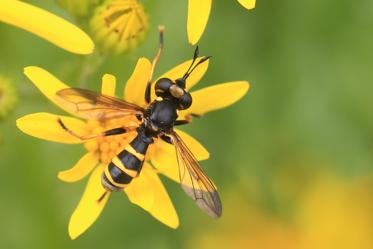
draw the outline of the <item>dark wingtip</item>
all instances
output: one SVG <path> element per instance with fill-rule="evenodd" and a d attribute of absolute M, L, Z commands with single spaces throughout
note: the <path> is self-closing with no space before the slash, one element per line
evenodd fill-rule
<path fill-rule="evenodd" d="M 215 206 L 215 210 L 212 211 L 214 212 L 216 216 L 213 218 L 220 218 L 222 215 L 222 205 L 220 197 L 217 191 L 213 192 L 215 193 L 211 193 Z"/>
<path fill-rule="evenodd" d="M 198 207 L 211 217 L 216 219 L 222 216 L 222 204 L 219 195 L 217 191 L 213 192 L 209 192 L 208 195 L 210 196 L 213 203 L 207 203 L 206 200 L 202 199 L 199 198 L 195 199 L 195 201 Z"/>

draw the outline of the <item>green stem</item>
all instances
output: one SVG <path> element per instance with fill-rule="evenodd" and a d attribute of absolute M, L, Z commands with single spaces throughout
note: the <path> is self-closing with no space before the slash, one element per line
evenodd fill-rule
<path fill-rule="evenodd" d="M 105 60 L 106 57 L 101 54 L 97 53 L 99 52 L 95 52 L 91 55 L 86 57 L 83 61 L 80 75 L 78 79 L 78 86 L 82 88 L 86 87 L 90 76 L 102 65 Z"/>

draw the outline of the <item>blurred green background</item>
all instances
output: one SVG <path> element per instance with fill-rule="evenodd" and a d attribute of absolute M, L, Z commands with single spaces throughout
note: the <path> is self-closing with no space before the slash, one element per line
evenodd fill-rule
<path fill-rule="evenodd" d="M 373 117 L 372 113 L 373 99 L 373 31 L 372 1 L 325 0 L 303 1 L 258 1 L 256 9 L 247 12 L 235 0 L 227 1 L 214 1 L 208 26 L 199 44 L 201 53 L 213 56 L 208 72 L 197 88 L 233 80 L 249 80 L 252 89 L 241 101 L 229 108 L 209 114 L 184 128 L 209 149 L 212 157 L 202 165 L 219 188 L 224 206 L 223 217 L 218 220 L 212 220 L 200 211 L 182 191 L 178 185 L 163 177 L 164 182 L 178 212 L 181 224 L 178 230 L 171 230 L 131 203 L 121 194 L 113 195 L 98 221 L 77 240 L 71 242 L 67 232 L 68 220 L 82 194 L 86 181 L 68 185 L 57 179 L 56 173 L 73 165 L 85 152 L 80 145 L 64 145 L 35 139 L 20 132 L 15 125 L 15 120 L 26 114 L 43 111 L 63 113 L 52 104 L 26 79 L 22 72 L 25 66 L 34 65 L 43 67 L 71 86 L 77 86 L 78 73 L 84 62 L 84 57 L 70 54 L 26 32 L 0 23 L 0 74 L 11 78 L 18 91 L 19 102 L 12 114 L 0 121 L 0 215 L 0 248 L 253 248 L 257 249 L 340 248 L 373 249 Z M 130 54 L 109 57 L 88 79 L 86 88 L 99 90 L 102 73 L 111 73 L 117 76 L 120 93 L 139 56 L 153 57 L 157 46 L 157 24 L 166 25 L 165 50 L 157 71 L 158 75 L 192 56 L 193 48 L 187 43 L 186 30 L 187 1 L 145 0 L 144 4 L 151 21 L 150 32 L 142 45 Z M 27 1 L 73 21 L 68 13 L 50 1 Z"/>

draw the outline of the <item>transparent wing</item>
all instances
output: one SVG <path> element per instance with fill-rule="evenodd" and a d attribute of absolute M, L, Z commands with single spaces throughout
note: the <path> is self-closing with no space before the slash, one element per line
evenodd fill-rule
<path fill-rule="evenodd" d="M 220 198 L 216 189 L 212 181 L 208 178 L 196 159 L 188 148 L 177 133 L 173 131 L 171 134 L 173 142 L 175 146 L 178 160 L 179 167 L 180 181 L 182 187 L 188 196 L 192 198 L 200 208 L 210 216 L 216 218 L 220 217 L 222 213 L 222 206 Z"/>
<path fill-rule="evenodd" d="M 65 107 L 69 111 L 83 118 L 88 119 L 104 120 L 105 119 L 118 118 L 130 115 L 140 115 L 142 116 L 145 110 L 142 108 L 136 105 L 117 98 L 105 95 L 100 94 L 89 90 L 84 89 L 72 88 L 68 88 L 60 90 L 56 93 L 57 101 Z"/>

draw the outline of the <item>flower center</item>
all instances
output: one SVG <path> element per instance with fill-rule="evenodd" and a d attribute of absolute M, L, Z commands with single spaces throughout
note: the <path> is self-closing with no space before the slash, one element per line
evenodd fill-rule
<path fill-rule="evenodd" d="M 137 135 L 136 131 L 118 135 L 100 137 L 87 141 L 84 146 L 89 152 L 93 152 L 97 154 L 101 163 L 108 164 L 112 159 L 114 157 L 122 151 L 128 143 L 130 143 Z M 123 127 L 138 126 L 138 121 L 134 118 L 123 118 L 119 119 L 114 119 L 103 122 L 93 121 L 88 121 L 88 125 L 90 130 L 90 133 L 94 134 L 98 134 L 105 131 L 116 128 Z"/>

